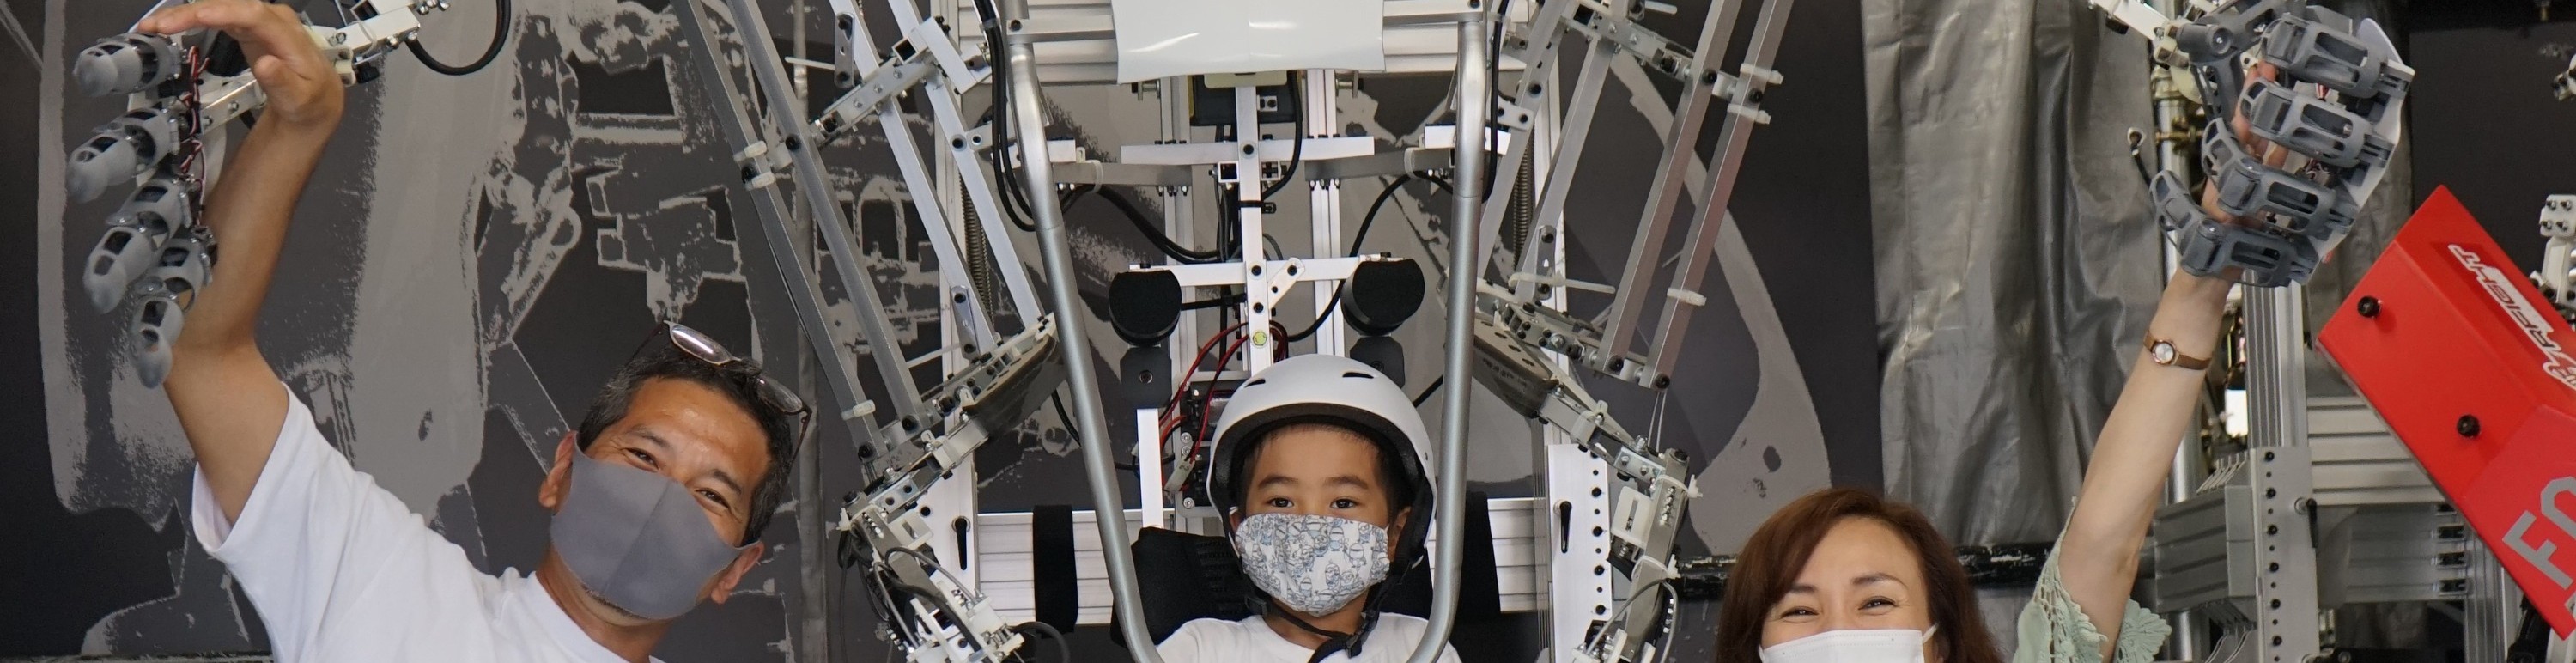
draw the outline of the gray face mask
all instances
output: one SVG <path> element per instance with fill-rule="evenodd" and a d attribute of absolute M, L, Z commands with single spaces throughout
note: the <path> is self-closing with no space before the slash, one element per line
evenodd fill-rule
<path fill-rule="evenodd" d="M 708 580 L 728 566 L 745 547 L 731 547 L 721 540 L 688 488 L 664 476 L 622 465 L 601 462 L 577 452 L 571 456 L 570 487 L 549 529 L 553 548 L 579 580 L 599 597 L 634 615 L 658 621 L 680 617 L 697 603 Z"/>

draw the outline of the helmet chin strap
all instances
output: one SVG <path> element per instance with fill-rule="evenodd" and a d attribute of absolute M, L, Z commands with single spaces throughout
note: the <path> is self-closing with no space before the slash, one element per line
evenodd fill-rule
<path fill-rule="evenodd" d="M 1355 656 L 1360 653 L 1360 642 L 1373 627 L 1379 615 L 1378 603 L 1383 594 L 1382 585 L 1368 589 L 1368 595 L 1363 601 L 1364 608 L 1359 628 L 1354 633 L 1342 633 L 1316 627 L 1298 616 L 1296 611 L 1279 605 L 1275 599 L 1264 601 L 1265 611 L 1280 616 L 1302 630 L 1326 638 L 1325 642 L 1317 647 L 1307 663 L 1318 663 L 1337 653 L 1347 652 Z"/>
<path fill-rule="evenodd" d="M 1360 626 L 1352 633 L 1342 633 L 1316 627 L 1298 616 L 1296 611 L 1279 605 L 1276 600 L 1265 596 L 1263 603 L 1266 612 L 1275 613 L 1302 630 L 1326 638 L 1325 642 L 1318 646 L 1307 663 L 1318 663 L 1335 654 L 1347 652 L 1353 658 L 1361 654 L 1363 643 L 1383 613 L 1381 605 L 1388 593 L 1384 589 L 1410 571 L 1410 567 L 1397 569 L 1385 580 L 1370 588 L 1364 598 Z"/>

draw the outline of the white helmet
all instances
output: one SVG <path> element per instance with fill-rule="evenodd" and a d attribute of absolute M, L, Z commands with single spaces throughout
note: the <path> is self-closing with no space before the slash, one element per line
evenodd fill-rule
<path fill-rule="evenodd" d="M 1216 424 L 1208 457 L 1207 495 L 1222 514 L 1241 508 L 1237 487 L 1238 453 L 1246 444 L 1282 424 L 1319 421 L 1350 427 L 1383 446 L 1395 447 L 1400 466 L 1393 472 L 1414 486 L 1412 503 L 1398 506 L 1411 508 L 1412 515 L 1399 540 L 1400 556 L 1420 550 L 1435 504 L 1429 437 L 1421 417 L 1407 394 L 1379 371 L 1359 361 L 1334 355 L 1312 354 L 1293 357 L 1276 363 L 1247 380 L 1232 394 Z"/>

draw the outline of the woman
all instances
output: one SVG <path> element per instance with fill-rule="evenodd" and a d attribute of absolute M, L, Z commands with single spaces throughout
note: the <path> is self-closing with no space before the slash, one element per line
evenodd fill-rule
<path fill-rule="evenodd" d="M 1880 662 L 1995 663 L 2002 660 L 1983 625 L 1964 571 L 1937 530 L 1913 508 L 1852 489 L 1830 489 L 1800 498 L 1775 514 L 1750 537 L 1734 566 L 1719 619 L 1718 660 L 1724 663 Z M 2142 547 L 2177 447 L 2189 431 L 2232 282 L 2177 272 L 2168 283 L 2120 397 L 2103 426 L 2073 512 L 2018 623 L 2018 663 L 2143 663 L 2154 659 L 2171 629 L 2160 618 L 2129 600 Z M 2233 122 L 2240 141 L 2277 165 L 2283 153 L 2255 139 L 2241 114 Z M 2269 64 L 2249 70 L 2248 81 L 2275 77 Z M 2224 220 L 2211 192 L 2204 191 L 2204 209 Z"/>
<path fill-rule="evenodd" d="M 1806 661 L 1927 661 L 1935 663 L 1995 663 L 2001 660 L 1975 608 L 1975 597 L 1949 544 L 1917 510 L 1854 489 L 1830 489 L 1800 498 L 1776 513 L 1751 536 L 1735 563 L 1719 620 L 1719 662 L 1800 663 Z M 2207 358 L 2216 344 L 2230 282 L 2176 273 L 2147 331 L 2149 348 L 2166 343 L 2173 354 L 2143 348 L 2103 429 L 2072 515 L 2045 567 L 2032 602 L 2021 615 L 2015 661 L 2026 663 L 2152 662 L 2169 630 L 2161 619 L 2129 600 L 2143 542 L 2177 446 L 2189 430 L 2203 375 L 2193 358 Z"/>

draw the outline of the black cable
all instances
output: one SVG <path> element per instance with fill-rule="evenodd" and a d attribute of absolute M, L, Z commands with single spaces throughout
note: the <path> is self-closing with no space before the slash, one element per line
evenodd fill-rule
<path fill-rule="evenodd" d="M 1185 302 L 1178 307 L 1182 310 L 1198 310 L 1239 304 L 1243 302 L 1245 298 L 1240 292 L 1197 301 Z"/>
<path fill-rule="evenodd" d="M 1289 104 L 1296 110 L 1291 158 L 1281 175 L 1275 182 L 1263 188 L 1261 198 L 1266 201 L 1289 184 L 1296 175 L 1302 160 L 1302 149 L 1307 127 L 1307 116 L 1302 95 L 1302 84 L 1301 77 L 1291 75 L 1287 87 Z"/>
<path fill-rule="evenodd" d="M 1435 378 L 1432 382 L 1428 384 L 1423 392 L 1412 399 L 1412 405 L 1417 408 L 1429 400 L 1442 386 L 1446 376 L 1444 375 Z"/>
<path fill-rule="evenodd" d="M 1417 176 L 1409 173 L 1396 177 L 1374 199 L 1364 215 L 1351 243 L 1350 256 L 1356 257 L 1362 253 L 1361 247 L 1378 214 L 1395 193 Z M 1299 332 L 1283 335 L 1284 342 L 1296 342 L 1305 340 L 1317 332 L 1320 328 L 1337 310 L 1342 297 L 1342 287 L 1337 285 L 1330 301 L 1307 328 Z M 1428 175 L 1419 176 L 1435 182 L 1446 188 L 1446 183 Z"/>
<path fill-rule="evenodd" d="M 1041 621 L 1033 621 L 1010 627 L 1014 630 L 1022 632 L 1026 636 L 1043 636 L 1053 642 L 1059 655 L 1059 661 L 1068 662 L 1073 660 L 1066 638 L 1060 631 L 1051 625 Z"/>
<path fill-rule="evenodd" d="M 1034 207 L 1020 186 L 1015 167 L 1011 165 L 1009 154 L 1013 144 L 1010 116 L 1014 104 L 1011 81 L 1013 75 L 998 17 L 989 17 L 984 26 L 987 49 L 987 58 L 991 68 L 993 106 L 989 113 L 994 145 L 989 157 L 995 181 L 1002 190 L 1001 203 L 1005 216 L 1017 227 L 1026 232 L 1035 232 Z M 985 8 L 984 3 L 978 2 L 979 11 Z"/>
<path fill-rule="evenodd" d="M 1326 321 L 1330 319 L 1336 313 L 1342 297 L 1341 289 L 1337 287 L 1327 305 L 1309 326 L 1303 330 L 1292 334 L 1286 334 L 1282 336 L 1283 342 L 1297 342 L 1306 340 L 1315 334 Z"/>
<path fill-rule="evenodd" d="M 1493 15 L 1493 31 L 1487 46 L 1487 81 L 1489 99 L 1497 101 L 1505 97 L 1504 91 L 1498 87 L 1502 45 L 1509 16 L 1510 0 L 1500 0 Z M 1494 161 L 1489 158 L 1485 169 L 1483 187 L 1477 194 L 1481 198 L 1487 196 L 1494 186 L 1498 169 L 1491 167 Z M 1483 137 L 1478 137 L 1478 145 L 1483 144 Z"/>
<path fill-rule="evenodd" d="M 1073 418 L 1067 414 L 1059 393 L 1051 393 L 1050 398 L 1056 413 L 1064 425 L 1068 433 L 1078 438 L 1081 433 Z"/>
<path fill-rule="evenodd" d="M 491 42 L 477 60 L 463 67 L 447 65 L 431 55 L 419 40 L 415 39 L 407 43 L 410 52 L 426 67 L 434 72 L 449 76 L 464 76 L 478 72 L 493 62 L 501 52 L 509 37 L 509 20 L 512 14 L 511 0 L 494 0 L 495 26 Z"/>
<path fill-rule="evenodd" d="M 1200 264 L 1216 262 L 1224 259 L 1225 251 L 1221 249 L 1206 251 L 1197 250 L 1181 245 L 1166 234 L 1131 200 L 1114 188 L 1087 185 L 1075 189 L 1061 201 L 1067 207 L 1085 194 L 1094 194 L 1110 203 L 1162 253 L 1173 260 L 1188 264 Z"/>

